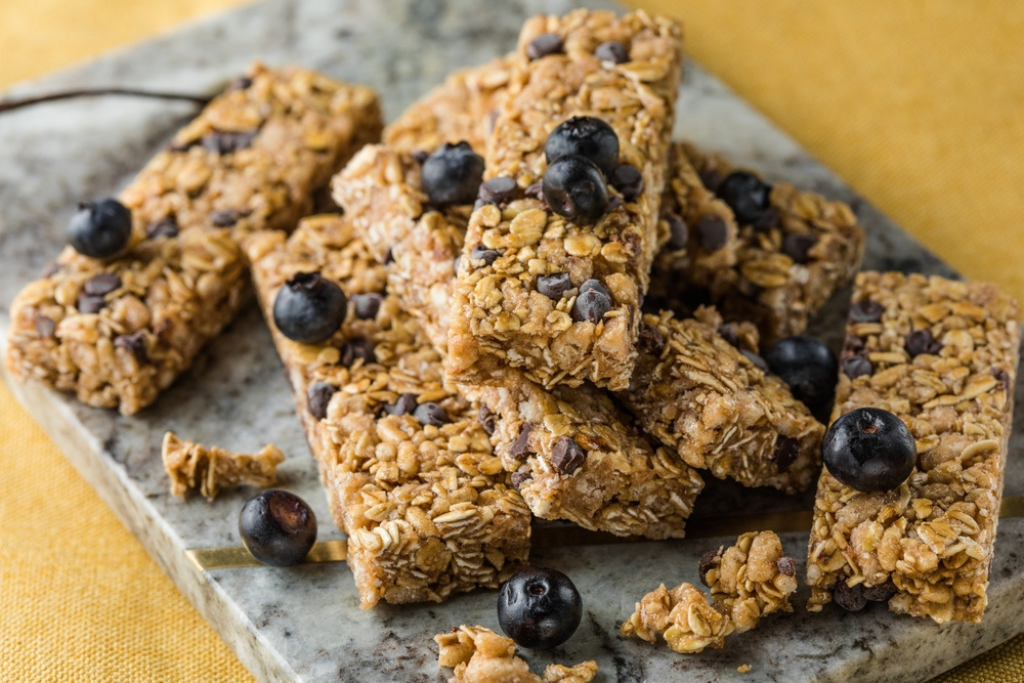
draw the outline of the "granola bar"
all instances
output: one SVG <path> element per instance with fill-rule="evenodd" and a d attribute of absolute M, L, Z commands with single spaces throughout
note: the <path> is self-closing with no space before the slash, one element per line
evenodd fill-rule
<path fill-rule="evenodd" d="M 820 445 L 825 430 L 778 377 L 766 373 L 718 333 L 722 321 L 712 309 L 698 309 L 697 318 L 676 319 L 671 312 L 644 315 L 641 331 L 640 356 L 629 389 L 617 395 L 636 418 L 640 428 L 677 452 L 680 458 L 692 467 L 709 470 L 715 477 L 734 479 L 747 486 L 771 486 L 788 493 L 796 493 L 810 486 L 820 465 Z"/>
<path fill-rule="evenodd" d="M 807 580 L 813 590 L 807 609 L 817 611 L 832 600 L 849 609 L 861 609 L 867 600 L 887 601 L 891 610 L 937 621 L 980 621 L 987 602 L 986 593 L 998 519 L 1020 341 L 1017 303 L 989 283 L 953 281 L 937 277 L 870 272 L 857 275 L 832 419 L 862 406 L 889 410 L 904 421 L 917 442 L 917 463 L 909 478 L 894 491 L 866 494 L 845 486 L 823 469 L 818 484 L 809 549 Z"/>
<path fill-rule="evenodd" d="M 575 114 L 601 117 L 616 131 L 620 144 L 620 160 L 641 170 L 644 188 L 635 202 L 615 203 L 594 226 L 582 228 L 553 213 L 535 195 L 518 198 L 502 207 L 487 203 L 474 211 L 469 223 L 464 253 L 468 257 L 477 247 L 500 252 L 496 260 L 462 259 L 453 303 L 446 369 L 453 381 L 474 384 L 500 384 L 507 367 L 521 368 L 530 379 L 548 388 L 563 382 L 578 387 L 585 379 L 616 390 L 626 387 L 635 360 L 639 302 L 647 288 L 650 265 L 656 248 L 657 218 L 682 63 L 681 34 L 678 24 L 637 11 L 620 18 L 609 12 L 577 10 L 563 17 L 538 16 L 525 23 L 511 70 L 509 91 L 500 108 L 486 154 L 486 178 L 511 177 L 525 194 L 545 171 L 544 142 L 553 127 Z M 598 279 L 610 293 L 611 307 L 597 323 L 573 319 L 572 310 L 579 286 L 589 279 Z M 568 273 L 572 287 L 555 300 L 538 291 L 538 277 Z M 630 61 L 618 64 L 594 56 L 595 47 L 606 41 L 618 41 L 628 48 Z"/>
<path fill-rule="evenodd" d="M 261 229 L 291 230 L 300 216 L 311 212 L 315 195 L 357 148 L 377 137 L 381 128 L 379 104 L 371 89 L 341 84 L 313 72 L 296 69 L 271 70 L 257 64 L 246 78 L 212 101 L 194 121 L 177 133 L 170 147 L 158 154 L 119 197 L 132 214 L 133 224 L 130 246 L 123 255 L 106 262 L 86 257 L 67 247 L 42 279 L 28 284 L 13 302 L 7 366 L 19 380 L 34 380 L 73 394 L 89 405 L 118 408 L 127 415 L 149 405 L 190 364 L 197 351 L 233 318 L 245 297 L 247 264 L 237 243 L 248 234 Z"/>
<path fill-rule="evenodd" d="M 757 324 L 765 345 L 804 331 L 809 319 L 859 268 L 864 249 L 864 234 L 850 208 L 841 202 L 827 200 L 816 193 L 798 190 L 789 183 L 779 182 L 772 187 L 770 197 L 771 209 L 759 225 L 740 225 L 735 250 L 735 264 L 728 267 L 694 268 L 688 259 L 672 259 L 670 252 L 665 252 L 656 259 L 652 291 L 668 298 L 655 299 L 652 303 L 684 310 L 695 301 L 712 302 L 727 320 L 747 320 Z M 707 197 L 695 181 L 713 191 L 725 177 L 736 169 L 720 155 L 706 152 L 686 142 L 674 145 L 673 157 L 679 160 L 684 156 L 698 173 L 696 180 L 686 169 L 686 181 L 676 174 L 673 186 L 690 188 L 693 199 L 688 199 L 685 193 L 677 191 L 677 200 L 683 214 L 692 210 L 691 201 L 710 211 Z M 731 228 L 737 222 L 731 211 L 717 203 L 712 212 Z M 686 225 L 699 233 L 699 224 L 690 220 Z M 690 235 L 691 242 L 700 235 Z"/>
<path fill-rule="evenodd" d="M 497 587 L 527 558 L 530 537 L 529 512 L 493 453 L 477 407 L 444 386 L 441 359 L 415 320 L 401 310 L 397 297 L 384 294 L 383 271 L 346 218 L 322 217 L 305 222 L 286 244 L 279 235 L 260 236 L 250 242 L 254 276 L 266 319 L 272 320 L 273 301 L 280 286 L 297 272 L 316 272 L 339 283 L 353 301 L 346 321 L 333 337 L 319 346 L 292 343 L 271 325 L 274 340 L 291 379 L 299 411 L 319 465 L 335 521 L 349 535 L 347 557 L 364 609 L 382 600 L 393 603 L 446 599 L 451 594 L 480 586 Z M 376 306 L 360 308 L 354 303 L 357 294 L 376 295 Z"/>
<path fill-rule="evenodd" d="M 217 446 L 207 447 L 189 440 L 184 441 L 168 430 L 165 434 L 162 444 L 162 458 L 165 470 L 170 478 L 172 495 L 183 497 L 190 490 L 195 490 L 209 500 L 213 500 L 221 489 L 242 484 L 264 487 L 273 485 L 276 481 L 276 468 L 285 459 L 283 454 L 274 444 L 269 444 L 256 454 L 245 454 L 229 452 Z"/>
<path fill-rule="evenodd" d="M 697 653 L 708 647 L 719 649 L 723 647 L 725 637 L 733 633 L 742 633 L 754 628 L 762 617 L 775 612 L 793 612 L 788 598 L 797 590 L 796 565 L 793 558 L 784 556 L 780 539 L 773 531 L 747 533 L 740 536 L 735 545 L 727 549 L 720 548 L 705 555 L 700 562 L 701 580 L 710 588 L 711 600 L 699 589 L 685 582 L 668 591 L 662 583 L 658 589 L 644 596 L 636 605 L 635 611 L 622 625 L 620 630 L 623 635 L 634 635 L 654 644 L 660 634 L 672 650 L 683 654 Z"/>
<path fill-rule="evenodd" d="M 589 683 L 597 673 L 598 667 L 594 661 L 587 661 L 571 667 L 555 664 L 546 667 L 543 678 L 532 673 L 527 663 L 515 655 L 516 647 L 512 639 L 501 636 L 481 626 L 472 627 L 464 625 L 433 637 L 439 648 L 439 665 L 455 669 L 448 683 Z"/>

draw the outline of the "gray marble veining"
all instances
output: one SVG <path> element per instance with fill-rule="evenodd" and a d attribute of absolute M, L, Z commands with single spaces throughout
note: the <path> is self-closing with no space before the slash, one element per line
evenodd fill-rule
<path fill-rule="evenodd" d="M 223 494 L 213 505 L 197 499 L 184 504 L 170 496 L 159 458 L 159 442 L 166 428 L 200 441 L 244 451 L 272 440 L 290 456 L 281 469 L 282 485 L 304 497 L 317 511 L 321 539 L 342 537 L 333 525 L 272 344 L 255 307 L 251 305 L 154 406 L 131 419 L 87 407 L 38 387 L 12 386 L 19 398 L 257 678 L 266 681 L 442 681 L 431 636 L 463 622 L 496 628 L 493 591 L 461 595 L 447 602 L 361 611 L 345 564 L 307 565 L 292 569 L 254 568 L 197 573 L 185 559 L 186 549 L 238 544 L 237 512 L 251 490 Z M 945 625 L 895 616 L 876 605 L 857 615 L 830 608 L 818 616 L 803 612 L 806 588 L 797 595 L 795 615 L 767 619 L 756 631 L 729 640 L 726 649 L 685 657 L 618 635 L 617 628 L 638 597 L 661 582 L 697 581 L 696 560 L 713 542 L 696 540 L 536 551 L 533 561 L 567 571 L 582 591 L 586 614 L 577 636 L 553 653 L 526 653 L 538 670 L 550 661 L 598 660 L 601 681 L 736 680 L 923 680 L 1009 638 L 1024 627 L 1019 614 L 1024 604 L 1024 519 L 1001 522 L 987 613 L 982 625 Z M 573 3 L 524 0 L 490 3 L 461 0 L 274 0 L 235 11 L 11 91 L 12 96 L 76 87 L 115 85 L 210 93 L 258 58 L 273 64 L 295 62 L 378 88 L 390 118 L 454 68 L 479 63 L 512 47 L 522 18 L 538 11 L 562 12 Z M 79 199 L 116 192 L 193 112 L 190 104 L 100 98 L 40 106 L 0 116 L 0 332 L 6 333 L 8 304 L 20 286 L 36 275 L 61 246 L 66 220 Z M 677 133 L 783 178 L 851 203 L 870 234 L 866 267 L 952 274 L 944 265 L 704 71 L 691 64 L 681 98 Z M 714 482 L 698 504 L 698 511 L 806 509 L 809 501 Z M 1008 495 L 1024 494 L 1024 417 L 1019 410 L 1005 489 Z M 842 293 L 814 323 L 813 331 L 837 344 L 846 307 Z M 786 534 L 786 549 L 797 558 L 806 555 L 807 534 Z M 736 673 L 742 663 L 754 667 L 749 675 Z M 1017 404 L 1024 402 L 1023 381 L 1017 386 Z"/>

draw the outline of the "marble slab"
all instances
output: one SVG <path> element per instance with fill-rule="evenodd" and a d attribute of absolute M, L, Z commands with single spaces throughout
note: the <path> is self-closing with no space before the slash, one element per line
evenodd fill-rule
<path fill-rule="evenodd" d="M 447 602 L 360 611 L 350 573 L 342 562 L 285 569 L 262 567 L 198 572 L 186 560 L 186 550 L 239 544 L 236 515 L 251 490 L 224 494 L 213 505 L 197 499 L 185 504 L 169 495 L 159 456 L 160 437 L 167 428 L 195 440 L 245 451 L 272 440 L 290 456 L 281 469 L 282 485 L 309 500 L 318 515 L 320 540 L 343 537 L 333 526 L 272 343 L 255 307 L 251 305 L 154 406 L 129 419 L 36 387 L 12 385 L 17 397 L 260 681 L 442 681 L 431 636 L 463 622 L 497 628 L 494 591 L 462 595 Z M 808 590 L 798 592 L 796 615 L 768 619 L 756 631 L 730 639 L 726 649 L 687 657 L 619 636 L 616 629 L 640 595 L 663 582 L 696 581 L 697 558 L 720 541 L 699 540 L 550 549 L 534 552 L 533 562 L 566 571 L 581 590 L 586 615 L 574 639 L 552 652 L 526 653 L 538 671 L 545 663 L 597 659 L 601 681 L 924 680 L 1006 640 L 1024 627 L 1020 615 L 1024 602 L 1024 518 L 1001 522 L 987 613 L 981 625 L 945 624 L 894 616 L 878 605 L 853 615 L 832 607 L 815 616 L 802 611 Z M 533 12 L 565 12 L 573 3 L 557 0 L 509 0 L 499 3 L 441 0 L 273 0 L 241 9 L 8 92 L 13 97 L 70 87 L 135 86 L 209 94 L 258 58 L 272 64 L 294 62 L 379 89 L 390 118 L 454 68 L 481 62 L 512 47 L 522 19 Z M 11 298 L 60 249 L 65 224 L 78 200 L 117 191 L 195 110 L 191 105 L 107 97 L 44 105 L 0 116 L 0 331 L 5 338 Z M 952 275 L 952 271 L 848 188 L 708 73 L 691 63 L 681 99 L 677 132 L 764 170 L 771 178 L 786 179 L 851 203 L 870 235 L 865 267 Z M 698 514 L 809 508 L 809 497 L 789 498 L 713 482 L 698 504 Z M 1024 418 L 1019 410 L 1005 487 L 1008 495 L 1024 494 Z M 816 321 L 813 330 L 837 345 L 846 306 L 843 292 Z M 806 533 L 785 534 L 786 551 L 797 557 L 806 556 Z M 1017 404 L 1024 403 L 1024 383 L 1017 384 Z M 742 663 L 754 667 L 749 675 L 736 673 Z"/>

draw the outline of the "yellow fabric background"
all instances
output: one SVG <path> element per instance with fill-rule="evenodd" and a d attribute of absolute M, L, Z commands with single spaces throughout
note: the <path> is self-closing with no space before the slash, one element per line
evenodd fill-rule
<path fill-rule="evenodd" d="M 1024 301 L 1024 191 L 1024 3 L 1005 1 L 889 0 L 750 0 L 725 3 L 714 0 L 635 0 L 635 4 L 685 17 L 690 52 L 877 205 L 968 276 L 992 279 Z M 0 386 L 0 633 L 0 681 L 244 681 L 252 678 L 10 395 L 8 388 Z M 231 0 L 0 0 L 0 87 L 169 28 L 183 20 L 241 2 Z M 940 678 L 943 682 L 1024 680 L 1024 635 Z"/>

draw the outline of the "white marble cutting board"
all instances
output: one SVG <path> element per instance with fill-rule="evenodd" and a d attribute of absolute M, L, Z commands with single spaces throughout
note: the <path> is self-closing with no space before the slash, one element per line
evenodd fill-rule
<path fill-rule="evenodd" d="M 224 494 L 212 505 L 200 499 L 185 504 L 170 496 L 160 462 L 160 438 L 167 428 L 199 441 L 245 451 L 272 440 L 287 453 L 282 485 L 304 497 L 318 512 L 320 540 L 343 537 L 334 528 L 271 341 L 253 305 L 199 357 L 193 368 L 151 408 L 129 419 L 35 387 L 11 386 L 20 400 L 252 672 L 262 681 L 443 681 L 450 672 L 437 669 L 433 635 L 463 622 L 497 628 L 494 591 L 478 591 L 442 603 L 360 610 L 350 574 L 342 562 L 285 569 L 262 567 L 197 572 L 184 556 L 188 549 L 238 545 L 237 513 L 251 491 Z M 574 639 L 551 653 L 526 653 L 538 672 L 545 663 L 597 659 L 600 681 L 924 680 L 1024 631 L 1024 560 L 1019 551 L 1024 535 L 1024 518 L 1001 521 L 987 614 L 981 625 L 948 624 L 897 617 L 877 604 L 856 615 L 831 607 L 816 616 L 802 610 L 808 590 L 798 592 L 795 615 L 768 618 L 756 631 L 729 639 L 726 649 L 686 657 L 617 634 L 637 598 L 660 583 L 697 582 L 697 560 L 704 551 L 729 539 L 547 549 L 534 552 L 533 562 L 562 569 L 574 579 L 582 594 L 586 616 Z M 259 58 L 271 64 L 296 63 L 378 88 L 390 119 L 454 68 L 479 63 L 511 48 L 523 18 L 538 11 L 563 12 L 573 5 L 566 1 L 372 0 L 274 0 L 236 11 L 11 91 L 10 97 L 73 87 L 124 85 L 208 94 Z M 66 222 L 78 200 L 112 193 L 121 188 L 194 112 L 192 105 L 108 97 L 49 104 L 0 116 L 0 333 L 6 335 L 10 299 L 59 251 Z M 948 274 L 952 271 L 877 212 L 711 76 L 691 63 L 680 103 L 678 133 L 784 179 L 851 203 L 870 234 L 865 267 Z M 698 515 L 730 510 L 808 509 L 810 503 L 713 482 L 698 505 Z M 1005 494 L 1024 494 L 1024 411 L 1018 410 Z M 840 294 L 812 329 L 838 344 L 846 305 Z M 786 551 L 800 559 L 806 555 L 807 533 L 785 534 Z M 1024 403 L 1024 382 L 1017 383 L 1017 405 Z M 743 663 L 754 667 L 747 675 L 735 671 Z"/>

